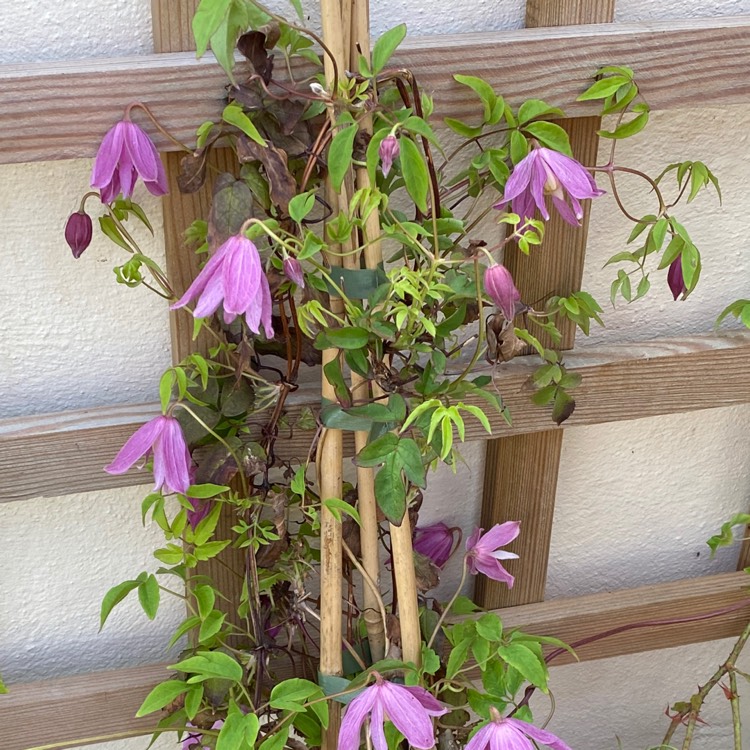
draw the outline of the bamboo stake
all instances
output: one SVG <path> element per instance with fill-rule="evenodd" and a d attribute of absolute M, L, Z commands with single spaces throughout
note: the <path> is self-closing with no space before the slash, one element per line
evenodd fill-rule
<path fill-rule="evenodd" d="M 343 673 L 342 650 L 342 557 L 343 553 L 341 524 L 323 504 L 321 508 L 321 621 L 320 674 L 338 676 Z M 344 72 L 347 58 L 344 38 L 341 31 L 342 11 L 340 0 L 320 0 L 323 36 L 331 56 L 324 55 L 325 78 L 329 89 L 333 89 L 335 83 Z M 318 471 L 321 499 L 342 498 L 342 434 L 340 430 L 327 430 L 319 452 Z M 329 726 L 323 733 L 322 750 L 336 750 L 342 705 L 331 700 L 329 704 Z M 322 371 L 322 397 L 335 401 L 335 390 Z M 331 206 L 340 206 L 340 198 L 328 181 L 327 196 Z M 340 355 L 337 349 L 323 351 L 322 360 L 324 366 Z M 343 310 L 343 301 L 331 295 L 331 311 L 338 314 Z M 329 265 L 341 265 L 341 259 L 335 255 L 328 255 Z M 335 113 L 332 106 L 328 111 L 334 125 Z M 332 90 L 332 97 L 336 97 L 337 92 Z"/>
<path fill-rule="evenodd" d="M 400 526 L 390 525 L 392 553 L 398 600 L 403 660 L 419 664 L 421 660 L 421 642 L 415 569 L 413 562 L 412 535 L 409 517 L 407 511 Z M 357 70 L 359 53 L 369 60 L 370 54 L 369 21 L 369 8 L 367 0 L 350 0 L 353 4 L 350 61 L 351 68 Z M 369 242 L 374 238 L 380 238 L 379 214 L 373 211 L 367 219 L 365 226 L 365 263 L 367 268 L 375 270 L 382 262 L 382 250 L 379 240 Z M 356 172 L 356 184 L 359 189 L 371 187 L 367 168 L 357 167 Z M 372 118 L 368 115 L 360 123 L 361 129 L 371 133 L 373 129 Z M 373 383 L 373 395 L 380 398 L 385 394 Z M 374 485 L 372 495 L 374 503 Z"/>

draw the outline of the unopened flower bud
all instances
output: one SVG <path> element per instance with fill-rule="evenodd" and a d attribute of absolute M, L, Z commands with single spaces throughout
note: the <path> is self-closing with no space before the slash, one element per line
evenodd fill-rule
<path fill-rule="evenodd" d="M 667 280 L 668 285 L 673 295 L 675 301 L 681 294 L 684 295 L 687 291 L 684 281 L 682 270 L 682 262 L 681 255 L 677 255 L 679 256 L 671 263 L 668 271 Z"/>
<path fill-rule="evenodd" d="M 300 263 L 296 258 L 286 257 L 283 262 L 283 270 L 286 277 L 301 289 L 305 288 L 304 272 Z"/>
<path fill-rule="evenodd" d="M 82 211 L 79 211 L 72 214 L 67 221 L 65 229 L 65 239 L 72 251 L 74 258 L 79 258 L 89 245 L 92 239 L 92 234 L 93 230 L 92 221 L 89 215 Z"/>
<path fill-rule="evenodd" d="M 438 568 L 442 568 L 448 561 L 454 549 L 456 532 L 460 533 L 460 529 L 448 527 L 443 521 L 428 526 L 414 528 L 413 549 L 417 552 L 429 558 Z"/>
<path fill-rule="evenodd" d="M 497 264 L 486 269 L 484 280 L 484 286 L 487 293 L 502 313 L 506 320 L 512 321 L 516 313 L 516 305 L 520 300 L 520 294 L 515 286 L 512 276 L 505 266 Z"/>
<path fill-rule="evenodd" d="M 380 144 L 378 152 L 381 162 L 382 175 L 387 176 L 392 166 L 394 159 L 399 155 L 400 147 L 398 139 L 393 134 L 389 134 Z"/>

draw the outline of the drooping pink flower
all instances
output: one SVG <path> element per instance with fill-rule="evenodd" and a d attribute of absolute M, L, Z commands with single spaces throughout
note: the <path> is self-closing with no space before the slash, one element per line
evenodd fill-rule
<path fill-rule="evenodd" d="M 460 529 L 448 527 L 443 521 L 424 527 L 416 527 L 413 536 L 413 550 L 429 558 L 438 568 L 442 568 L 450 558 L 456 545 L 456 532 L 460 533 Z"/>
<path fill-rule="evenodd" d="M 384 720 L 390 720 L 411 746 L 420 750 L 428 750 L 435 745 L 435 731 L 431 717 L 444 715 L 448 710 L 426 690 L 417 686 L 406 686 L 387 681 L 375 672 L 376 682 L 351 701 L 347 707 L 340 726 L 337 750 L 358 750 L 360 746 L 360 734 L 362 726 L 369 713 L 370 717 L 369 732 L 375 750 L 387 750 L 387 744 L 384 732 Z"/>
<path fill-rule="evenodd" d="M 262 323 L 267 338 L 273 338 L 271 291 L 255 244 L 241 234 L 231 237 L 215 252 L 179 301 L 170 306 L 173 310 L 183 307 L 199 296 L 193 315 L 197 318 L 209 316 L 223 303 L 224 319 L 228 325 L 239 315 L 243 315 L 251 331 L 258 334 Z"/>
<path fill-rule="evenodd" d="M 144 457 L 153 454 L 153 470 L 156 490 L 163 488 L 170 492 L 186 493 L 191 483 L 190 472 L 191 459 L 180 424 L 173 416 L 160 415 L 143 425 L 128 439 L 115 458 L 104 470 L 111 474 L 122 474 Z"/>
<path fill-rule="evenodd" d="M 514 540 L 520 533 L 520 522 L 513 521 L 495 525 L 484 534 L 482 528 L 477 528 L 467 541 L 466 547 L 467 553 L 467 562 L 470 573 L 474 575 L 480 572 L 494 580 L 505 582 L 508 588 L 512 588 L 515 579 L 503 566 L 499 560 L 519 558 L 516 554 L 498 549 Z"/>
<path fill-rule="evenodd" d="M 74 258 L 79 258 L 89 245 L 92 239 L 93 227 L 91 217 L 83 211 L 77 211 L 70 216 L 66 224 L 65 231 L 65 239 L 71 250 Z"/>
<path fill-rule="evenodd" d="M 605 193 L 597 187 L 592 175 L 576 160 L 556 151 L 542 147 L 532 148 L 527 156 L 517 164 L 507 181 L 502 199 L 494 207 L 500 209 L 511 203 L 512 211 L 520 216 L 522 222 L 526 219 L 532 219 L 537 207 L 545 220 L 549 219 L 545 196 L 551 195 L 553 203 L 564 220 L 573 225 L 579 225 L 583 215 L 580 200 L 597 197 Z M 570 207 L 566 200 L 566 192 L 570 202 Z"/>
<path fill-rule="evenodd" d="M 484 284 L 485 290 L 502 313 L 506 320 L 512 321 L 516 315 L 517 305 L 521 299 L 520 294 L 514 283 L 512 276 L 504 265 L 497 264 L 487 268 L 484 277 Z"/>
<path fill-rule="evenodd" d="M 168 190 L 167 176 L 155 146 L 144 130 L 127 118 L 114 126 L 105 136 L 100 146 L 95 159 L 92 173 L 91 186 L 100 189 L 102 202 L 111 203 L 121 192 L 125 198 L 130 198 L 139 175 L 150 193 L 158 196 L 166 194 Z"/>
<path fill-rule="evenodd" d="M 682 267 L 682 259 L 680 254 L 669 266 L 667 277 L 667 282 L 675 301 L 680 295 L 684 295 L 687 291 L 687 288 L 684 282 Z"/>
<path fill-rule="evenodd" d="M 210 750 L 209 745 L 203 745 L 203 734 L 197 727 L 195 732 L 189 731 L 182 741 L 182 750 Z M 215 730 L 219 729 L 223 726 L 224 722 L 223 720 L 219 719 L 212 725 L 211 729 Z M 215 738 L 212 734 L 211 738 L 212 746 L 215 746 Z M 193 725 L 188 724 L 189 727 Z"/>
<path fill-rule="evenodd" d="M 283 270 L 286 277 L 301 289 L 305 288 L 304 272 L 300 263 L 296 258 L 286 257 L 283 262 Z"/>
<path fill-rule="evenodd" d="M 513 718 L 503 718 L 495 708 L 489 708 L 493 719 L 479 730 L 465 746 L 465 750 L 536 750 L 533 740 L 555 750 L 571 750 L 568 745 L 555 735 L 539 728 L 527 722 Z"/>
<path fill-rule="evenodd" d="M 387 176 L 392 166 L 394 160 L 398 157 L 400 150 L 400 145 L 398 140 L 395 135 L 391 134 L 382 140 L 378 152 L 381 162 L 382 175 Z"/>

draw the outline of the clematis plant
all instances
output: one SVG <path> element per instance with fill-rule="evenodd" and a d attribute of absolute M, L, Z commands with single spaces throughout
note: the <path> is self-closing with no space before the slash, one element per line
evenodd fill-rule
<path fill-rule="evenodd" d="M 628 244 L 645 237 L 644 247 L 619 254 L 611 296 L 629 301 L 647 294 L 650 273 L 665 271 L 668 285 L 686 297 L 699 281 L 700 254 L 674 212 L 688 179 L 700 189 L 716 181 L 693 162 L 671 166 L 655 179 L 617 162 L 615 145 L 649 120 L 633 71 L 617 66 L 589 72 L 599 80 L 581 94 L 616 119 L 608 163 L 585 165 L 574 159 L 566 133 L 555 121 L 565 113 L 536 98 L 510 104 L 481 79 L 457 74 L 453 83 L 476 95 L 477 115 L 468 122 L 447 118 L 444 122 L 463 142 L 451 151 L 443 147 L 434 127 L 439 106 L 410 71 L 388 66 L 407 29 L 399 25 L 377 40 L 370 60 L 363 54 L 326 76 L 314 47 L 317 35 L 249 0 L 235 0 L 223 16 L 215 2 L 201 0 L 193 25 L 199 52 L 211 45 L 230 77 L 226 104 L 218 120 L 197 124 L 195 144 L 185 145 L 177 185 L 192 193 L 210 181 L 212 207 L 185 234 L 185 252 L 197 252 L 202 268 L 183 292 L 141 247 L 138 234 L 151 226 L 137 199 L 139 179 L 156 196 L 167 192 L 166 174 L 149 134 L 129 118 L 134 104 L 103 138 L 90 180 L 100 204 L 99 227 L 127 256 L 115 270 L 118 283 L 154 292 L 201 337 L 195 351 L 166 371 L 157 387 L 163 413 L 138 428 L 106 470 L 120 474 L 151 458 L 155 485 L 141 509 L 164 533 L 165 543 L 155 551 L 158 573 L 143 572 L 106 593 L 100 622 L 133 590 L 149 619 L 157 615 L 162 597 L 184 584 L 189 612 L 171 639 L 184 644 L 168 678 L 146 697 L 138 715 L 154 714 L 156 733 L 177 732 L 189 747 L 272 750 L 337 744 L 343 750 L 432 746 L 528 750 L 533 740 L 563 750 L 566 743 L 534 724 L 528 701 L 535 690 L 547 695 L 551 639 L 504 627 L 498 614 L 482 611 L 462 594 L 468 576 L 484 576 L 511 588 L 514 554 L 503 548 L 523 534 L 516 520 L 467 533 L 462 579 L 448 603 L 431 596 L 462 534 L 447 523 L 418 526 L 421 504 L 430 502 L 428 472 L 443 464 L 459 472 L 467 422 L 487 431 L 511 417 L 491 375 L 529 348 L 540 361 L 528 391 L 559 425 L 573 413 L 579 376 L 566 371 L 559 344 L 561 324 L 602 324 L 603 309 L 588 292 L 523 301 L 506 256 L 545 252 L 544 233 L 551 206 L 571 225 L 582 223 L 586 201 L 611 199 L 635 225 Z M 315 601 L 331 582 L 321 578 L 321 558 L 331 565 L 328 543 L 339 532 L 343 540 L 332 567 L 340 565 L 347 594 L 332 652 L 344 656 L 340 674 L 319 674 L 317 660 L 326 618 L 340 619 Z M 326 491 L 326 459 L 341 432 L 354 432 L 356 483 Z M 621 204 L 616 184 L 622 172 L 641 177 L 654 212 L 637 218 Z M 319 408 L 301 408 L 292 396 L 314 367 L 325 374 Z M 65 236 L 78 256 L 91 239 L 85 214 L 73 214 Z M 238 161 L 233 170 L 211 176 L 206 167 L 211 150 L 228 145 Z M 220 568 L 232 567 L 240 586 L 232 587 L 208 565 L 217 559 Z M 417 591 L 398 590 L 405 569 L 417 577 Z M 234 46 L 250 63 L 243 75 L 234 69 Z M 670 173 L 678 175 L 675 200 L 665 194 Z M 385 558 L 396 584 L 386 587 Z"/>

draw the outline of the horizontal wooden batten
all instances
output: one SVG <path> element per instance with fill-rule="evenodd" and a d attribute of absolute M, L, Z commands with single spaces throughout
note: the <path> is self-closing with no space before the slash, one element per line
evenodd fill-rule
<path fill-rule="evenodd" d="M 617 628 L 631 628 L 621 633 L 578 648 L 577 653 L 582 661 L 731 637 L 740 633 L 750 616 L 749 578 L 745 573 L 729 573 L 720 575 L 520 606 L 498 611 L 506 627 L 518 627 L 535 634 L 555 636 L 567 642 L 579 640 Z M 81 744 L 83 740 L 121 733 L 146 733 L 156 724 L 153 718 L 133 718 L 144 697 L 154 685 L 169 676 L 164 664 L 12 686 L 9 695 L 0 697 L 0 726 L 14 729 L 4 740 L 3 750 L 23 750 L 54 742 Z M 691 618 L 691 622 L 633 628 L 637 624 L 660 621 Z M 552 661 L 553 665 L 571 662 L 572 658 L 566 653 Z M 700 620 L 695 618 L 735 607 L 725 614 Z"/>
<path fill-rule="evenodd" d="M 565 355 L 566 367 L 583 375 L 582 385 L 574 392 L 578 407 L 564 426 L 571 427 L 626 420 L 750 403 L 750 332 L 734 332 L 719 336 L 713 335 L 578 349 Z M 109 407 L 0 421 L 0 502 L 149 483 L 151 475 L 135 469 L 122 476 L 112 476 L 102 471 L 132 432 L 160 411 L 155 403 L 121 407 Z M 513 424 L 508 426 L 484 401 L 473 402 L 485 408 L 492 425 L 494 437 L 548 430 L 552 425 L 548 410 L 531 404 L 528 378 L 538 365 L 537 357 L 523 357 L 496 368 L 495 382 L 512 414 Z M 282 431 L 276 449 L 282 459 L 306 455 L 313 433 L 294 427 L 302 409 L 319 407 L 317 384 L 302 387 L 287 399 L 286 432 Z M 466 439 L 473 441 L 489 437 L 473 418 L 467 418 Z M 487 364 L 476 369 L 476 374 L 492 374 L 492 369 Z M 345 441 L 345 455 L 353 455 L 353 442 Z"/>
<path fill-rule="evenodd" d="M 528 29 L 512 31 L 410 38 L 393 60 L 394 67 L 410 67 L 424 89 L 437 95 L 439 116 L 474 118 L 479 103 L 472 92 L 452 80 L 453 73 L 481 75 L 513 105 L 528 97 L 528 81 L 534 81 L 534 95 L 565 109 L 572 117 L 594 114 L 598 108 L 592 103 L 572 104 L 600 66 L 611 64 L 629 65 L 635 70 L 645 96 L 653 109 L 724 105 L 750 100 L 750 81 L 738 61 L 750 56 L 750 16 Z M 201 122 L 218 117 L 224 100 L 226 77 L 210 56 L 198 62 L 191 52 L 120 58 L 0 66 L 0 164 L 93 156 L 102 137 L 129 103 L 138 100 L 150 106 L 167 129 L 187 144 L 193 143 L 195 129 Z M 156 134 L 159 149 L 175 150 L 174 144 Z"/>

